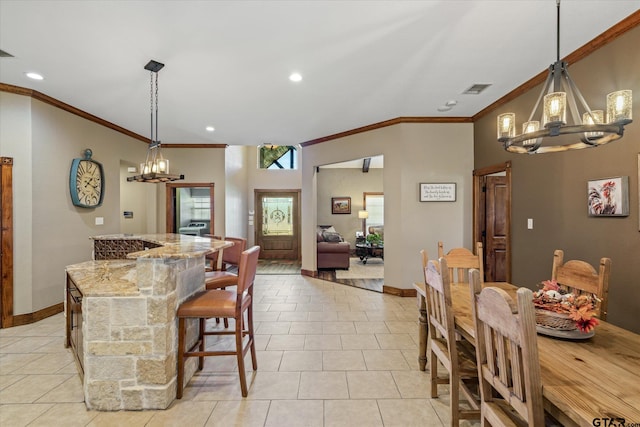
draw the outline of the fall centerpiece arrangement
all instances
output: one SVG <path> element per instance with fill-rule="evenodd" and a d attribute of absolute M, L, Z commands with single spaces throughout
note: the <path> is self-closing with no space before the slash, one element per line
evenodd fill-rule
<path fill-rule="evenodd" d="M 536 311 L 536 321 L 538 325 L 558 330 L 571 331 L 579 331 L 583 333 L 587 333 L 592 332 L 599 322 L 595 315 L 594 307 L 598 300 L 595 295 L 587 294 L 575 295 L 564 290 L 559 285 L 555 280 L 548 280 L 541 283 L 542 289 L 533 293 L 533 300 Z"/>

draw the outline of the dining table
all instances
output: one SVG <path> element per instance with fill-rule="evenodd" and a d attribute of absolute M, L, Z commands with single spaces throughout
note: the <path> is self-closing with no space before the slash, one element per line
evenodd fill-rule
<path fill-rule="evenodd" d="M 545 410 L 565 426 L 640 426 L 640 335 L 601 320 L 592 337 L 588 338 L 578 336 L 568 339 L 538 333 L 537 338 Z M 475 333 L 469 284 L 458 283 L 451 286 L 451 297 L 456 329 L 462 337 L 475 345 Z M 424 284 L 416 284 L 420 314 L 419 319 L 419 368 L 424 371 L 427 351 L 425 300 L 426 296 Z M 493 286 L 505 290 L 514 300 L 518 286 L 505 282 L 484 282 L 483 287 Z"/>

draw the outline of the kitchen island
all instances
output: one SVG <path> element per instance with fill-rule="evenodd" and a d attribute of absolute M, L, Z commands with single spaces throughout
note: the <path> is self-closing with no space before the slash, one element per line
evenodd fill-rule
<path fill-rule="evenodd" d="M 175 314 L 179 304 L 193 294 L 204 289 L 205 255 L 233 245 L 233 243 L 201 237 L 173 234 L 117 235 L 94 236 L 94 260 L 72 265 L 66 267 L 67 285 L 66 309 L 67 323 L 66 345 L 72 348 L 83 382 L 86 408 L 106 411 L 121 410 L 166 409 L 174 399 L 176 390 L 177 331 Z M 197 359 L 184 368 L 187 381 L 195 373 Z M 188 341 L 196 341 L 196 324 L 193 324 Z"/>

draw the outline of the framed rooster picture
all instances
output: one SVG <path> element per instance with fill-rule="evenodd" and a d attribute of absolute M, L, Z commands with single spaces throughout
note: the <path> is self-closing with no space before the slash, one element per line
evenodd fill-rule
<path fill-rule="evenodd" d="M 587 185 L 588 193 L 588 215 L 596 217 L 625 216 L 629 215 L 628 175 L 594 180 L 589 180 Z"/>

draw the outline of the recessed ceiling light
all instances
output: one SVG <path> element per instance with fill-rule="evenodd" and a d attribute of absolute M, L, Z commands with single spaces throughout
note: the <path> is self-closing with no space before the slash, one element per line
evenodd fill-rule
<path fill-rule="evenodd" d="M 211 132 L 215 131 L 215 128 L 212 126 L 207 126 L 206 129 L 206 131 Z"/>
<path fill-rule="evenodd" d="M 25 73 L 27 77 L 28 77 L 35 80 L 43 80 L 43 76 L 37 73 L 33 72 L 29 72 Z"/>
<path fill-rule="evenodd" d="M 293 82 L 299 82 L 303 79 L 302 78 L 301 74 L 294 72 L 289 77 L 289 79 Z"/>

